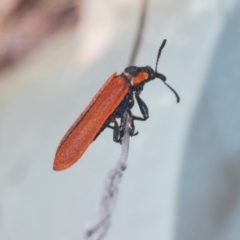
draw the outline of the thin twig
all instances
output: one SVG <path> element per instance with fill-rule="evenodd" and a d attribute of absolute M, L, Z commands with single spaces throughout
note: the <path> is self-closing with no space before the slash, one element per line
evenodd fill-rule
<path fill-rule="evenodd" d="M 111 215 L 115 206 L 118 194 L 119 186 L 121 179 L 123 171 L 126 169 L 126 165 L 128 153 L 129 145 L 129 127 L 127 122 L 122 143 L 122 145 L 120 157 L 116 164 L 115 168 L 110 171 L 107 176 L 105 182 L 104 187 L 104 191 L 100 203 L 98 207 L 98 215 L 96 221 L 91 224 L 87 227 L 83 240 L 102 240 L 105 235 L 110 225 Z M 124 118 L 128 118 L 128 114 L 126 111 Z"/>
<path fill-rule="evenodd" d="M 134 45 L 131 56 L 129 62 L 128 66 L 133 66 L 135 62 L 138 51 L 141 43 L 143 30 L 144 28 L 145 20 L 146 16 L 147 4 L 147 0 L 142 0 L 142 4 L 141 8 L 139 24 L 135 40 Z"/>

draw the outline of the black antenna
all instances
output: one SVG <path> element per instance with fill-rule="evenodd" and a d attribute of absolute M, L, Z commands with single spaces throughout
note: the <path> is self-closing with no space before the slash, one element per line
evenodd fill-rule
<path fill-rule="evenodd" d="M 156 77 L 162 80 L 167 87 L 175 94 L 177 101 L 178 104 L 180 102 L 180 98 L 176 91 L 169 85 L 166 82 L 167 78 L 162 74 L 157 72 L 157 67 L 159 60 L 159 59 L 161 55 L 162 50 L 164 47 L 167 41 L 168 40 L 164 39 L 160 47 L 158 52 L 156 64 L 155 71 Z"/>
<path fill-rule="evenodd" d="M 157 67 L 159 60 L 159 59 L 161 55 L 162 50 L 164 47 L 167 41 L 168 40 L 164 39 L 160 47 L 158 52 L 157 59 L 156 63 L 155 72 L 157 72 Z"/>
<path fill-rule="evenodd" d="M 169 85 L 164 81 L 163 81 L 166 86 L 174 93 L 177 99 L 177 103 L 181 102 L 180 101 L 180 98 L 176 91 Z"/>

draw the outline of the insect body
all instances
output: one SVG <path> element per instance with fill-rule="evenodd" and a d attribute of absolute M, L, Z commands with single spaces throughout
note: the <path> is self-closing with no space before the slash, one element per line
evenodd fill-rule
<path fill-rule="evenodd" d="M 149 117 L 148 113 L 148 109 L 144 101 L 140 98 L 140 94 L 143 89 L 145 83 L 159 77 L 175 94 L 178 102 L 180 101 L 178 94 L 166 82 L 166 77 L 162 74 L 157 72 L 157 65 L 163 48 L 166 42 L 165 39 L 160 47 L 158 54 L 155 71 L 150 66 L 142 67 L 131 66 L 126 68 L 122 74 L 118 75 L 116 73 L 112 74 L 95 96 L 90 103 L 75 121 L 63 137 L 57 149 L 54 161 L 54 170 L 63 170 L 73 165 L 81 157 L 93 140 L 95 140 L 100 133 L 107 127 L 113 129 L 113 141 L 121 143 L 124 132 L 123 116 L 125 111 L 128 111 L 131 121 L 130 135 L 133 136 L 139 134 L 135 131 L 134 120 L 144 121 Z M 134 96 L 142 113 L 142 117 L 134 116 L 131 111 L 134 104 Z M 117 118 L 121 119 L 120 126 L 117 121 Z"/>

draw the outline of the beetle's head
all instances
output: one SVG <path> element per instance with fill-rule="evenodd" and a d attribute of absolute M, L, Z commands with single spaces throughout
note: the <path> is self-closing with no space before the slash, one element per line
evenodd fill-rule
<path fill-rule="evenodd" d="M 164 47 L 166 43 L 166 38 L 162 43 L 160 47 L 158 52 L 155 70 L 149 66 L 144 67 L 140 67 L 132 66 L 126 68 L 123 73 L 128 80 L 129 84 L 133 87 L 137 87 L 141 85 L 143 88 L 143 86 L 145 83 L 154 79 L 157 78 L 163 81 L 166 86 L 174 93 L 177 99 L 177 103 L 178 102 L 180 101 L 180 98 L 175 90 L 170 86 L 166 83 L 167 78 L 162 73 L 158 73 L 157 71 L 157 67 L 161 54 L 162 50 Z"/>

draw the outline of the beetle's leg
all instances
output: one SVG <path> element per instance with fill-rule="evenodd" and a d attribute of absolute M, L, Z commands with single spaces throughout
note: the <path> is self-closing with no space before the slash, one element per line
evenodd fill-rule
<path fill-rule="evenodd" d="M 131 109 L 134 105 L 134 101 L 135 103 L 133 95 L 131 92 L 131 97 L 128 103 L 128 109 Z"/>
<path fill-rule="evenodd" d="M 129 118 L 127 119 L 122 118 L 124 117 L 121 118 L 120 132 L 121 140 L 123 137 L 124 133 L 126 124 L 128 124 L 130 123 L 130 136 L 134 136 L 138 134 L 138 132 L 135 132 L 135 127 L 134 123 L 133 118 L 134 117 L 131 111 L 128 109 Z M 128 123 L 127 122 L 128 119 Z"/>
<path fill-rule="evenodd" d="M 135 136 L 139 133 L 137 132 L 139 131 L 135 132 L 134 117 L 131 111 L 130 110 L 134 105 L 134 98 L 132 94 L 130 102 L 130 106 L 129 106 L 128 110 L 130 125 L 131 126 L 130 129 L 130 136 Z M 137 100 L 138 102 L 138 99 Z"/>
<path fill-rule="evenodd" d="M 109 128 L 113 129 L 113 141 L 120 143 L 121 143 L 121 137 L 122 139 L 121 134 L 121 130 L 116 119 L 115 118 L 111 120 L 113 121 L 111 122 L 114 122 L 114 126 L 112 126 L 108 125 Z"/>
<path fill-rule="evenodd" d="M 123 114 L 122 118 L 121 116 L 120 124 L 120 128 L 119 126 L 120 132 L 120 144 L 122 141 L 122 139 L 124 135 L 125 129 L 127 123 L 127 119 L 125 114 Z"/>
<path fill-rule="evenodd" d="M 110 125 L 106 126 L 111 129 L 115 129 L 115 127 Z"/>
<path fill-rule="evenodd" d="M 120 125 L 120 135 L 121 137 L 120 136 L 121 140 L 123 136 L 124 135 L 125 127 L 127 123 L 127 119 L 128 118 L 124 117 L 124 112 L 123 113 L 122 111 L 121 116 L 118 116 L 121 118 Z M 134 98 L 132 93 L 131 91 L 130 95 L 127 96 L 131 96 L 130 97 L 126 106 L 126 109 L 124 111 L 129 111 L 129 109 L 131 109 L 134 105 Z"/>
<path fill-rule="evenodd" d="M 137 93 L 136 92 L 135 97 L 137 101 L 141 112 L 143 117 L 141 117 L 133 116 L 133 120 L 138 120 L 143 121 L 147 120 L 149 116 L 148 112 L 148 108 L 146 104 L 144 102 L 139 96 L 139 93 Z"/>
<path fill-rule="evenodd" d="M 131 128 L 130 129 L 130 136 L 134 136 L 138 134 L 140 132 L 135 132 L 135 129 L 134 120 L 144 121 L 148 119 L 149 115 L 148 112 L 148 108 L 142 99 L 139 97 L 140 91 L 135 93 L 135 97 L 139 106 L 140 110 L 142 114 L 142 117 L 140 117 L 133 115 L 129 108 L 128 110 L 130 123 Z M 123 135 L 123 133 L 121 133 L 121 138 Z"/>
<path fill-rule="evenodd" d="M 135 128 L 134 121 L 135 117 L 129 109 L 128 111 L 129 115 L 130 127 L 130 136 L 135 136 L 140 132 L 136 131 L 138 132 L 135 132 Z"/>
<path fill-rule="evenodd" d="M 113 129 L 113 141 L 121 143 L 121 133 L 120 126 L 119 126 L 117 121 L 115 117 L 113 116 L 112 115 L 108 121 L 105 125 L 106 125 L 105 128 L 107 127 L 111 129 Z M 114 126 L 109 125 L 112 123 L 114 123 Z"/>
<path fill-rule="evenodd" d="M 130 125 L 129 128 L 129 132 L 130 136 L 134 136 L 138 134 L 138 132 L 135 132 L 135 127 L 133 119 L 133 115 L 129 109 L 127 109 L 129 117 L 127 118 L 126 119 L 123 115 L 121 119 L 120 130 L 120 136 L 119 140 L 121 141 L 119 141 L 121 144 L 122 140 L 123 136 L 124 136 L 125 128 L 127 124 Z"/>
<path fill-rule="evenodd" d="M 121 131 L 119 126 L 115 118 L 113 118 L 109 120 L 105 122 L 105 123 L 95 137 L 93 141 L 96 140 L 96 139 L 105 128 L 108 128 L 106 127 L 113 129 L 113 139 L 116 143 L 117 142 L 121 143 Z M 110 123 L 113 122 L 114 124 L 114 126 L 111 126 Z"/>

